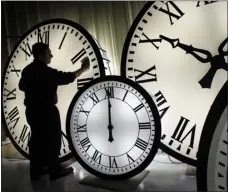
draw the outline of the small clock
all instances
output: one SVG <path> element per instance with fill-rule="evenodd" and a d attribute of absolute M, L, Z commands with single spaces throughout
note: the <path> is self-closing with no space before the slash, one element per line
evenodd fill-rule
<path fill-rule="evenodd" d="M 128 79 L 118 76 L 106 76 L 106 77 L 95 79 L 86 85 L 76 94 L 71 102 L 67 115 L 67 134 L 71 149 L 78 162 L 89 172 L 99 177 L 107 179 L 126 179 L 134 176 L 146 168 L 153 159 L 159 147 L 161 132 L 161 127 L 159 115 L 157 108 L 155 104 L 147 92 L 138 84 Z"/>
<path fill-rule="evenodd" d="M 138 83 L 145 88 L 154 99 L 158 108 L 161 119 L 162 126 L 161 149 L 170 155 L 183 162 L 191 165 L 196 166 L 197 156 L 199 141 L 206 117 L 211 105 L 227 79 L 227 44 L 228 40 L 227 33 L 227 2 L 223 1 L 153 1 L 146 4 L 137 16 L 130 29 L 126 38 L 122 54 L 121 69 L 121 75 L 130 79 Z"/>
<path fill-rule="evenodd" d="M 227 125 L 227 82 L 221 90 L 215 100 L 207 117 L 205 125 L 203 129 L 202 134 L 200 141 L 198 154 L 197 165 L 197 187 L 198 191 L 227 191 L 228 187 L 227 181 L 228 177 L 228 143 L 227 134 L 228 130 Z"/>
<path fill-rule="evenodd" d="M 28 158 L 28 140 L 30 136 L 30 128 L 25 118 L 24 93 L 18 89 L 18 85 L 21 75 L 21 73 L 24 67 L 33 61 L 33 57 L 31 52 L 33 43 L 42 42 L 48 43 L 53 55 L 51 64 L 49 66 L 56 69 L 64 71 L 75 71 L 81 67 L 81 60 L 88 55 L 91 65 L 91 67 L 89 71 L 85 73 L 72 83 L 67 85 L 58 87 L 58 101 L 57 106 L 60 112 L 62 131 L 62 145 L 60 153 L 60 157 L 63 162 L 70 157 L 70 151 L 69 149 L 65 131 L 65 118 L 71 100 L 76 92 L 91 80 L 105 75 L 104 62 L 100 50 L 96 42 L 88 32 L 80 25 L 72 21 L 64 19 L 52 19 L 40 23 L 31 28 L 28 32 L 25 33 L 13 50 L 8 60 L 2 82 L 2 109 L 7 132 L 11 141 L 21 154 Z"/>

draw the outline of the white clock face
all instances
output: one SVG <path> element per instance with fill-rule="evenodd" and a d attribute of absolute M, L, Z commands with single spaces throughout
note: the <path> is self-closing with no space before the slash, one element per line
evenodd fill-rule
<path fill-rule="evenodd" d="M 88 55 L 91 65 L 90 70 L 85 73 L 72 83 L 64 86 L 59 86 L 57 94 L 58 94 L 58 102 L 57 106 L 60 112 L 62 131 L 62 146 L 60 154 L 60 157 L 65 158 L 70 152 L 66 138 L 65 123 L 66 115 L 70 102 L 77 91 L 80 88 L 91 80 L 98 77 L 106 75 L 103 64 L 103 60 L 98 47 L 93 39 L 86 30 L 76 23 L 63 19 L 54 19 L 43 22 L 37 25 L 27 32 L 19 43 L 15 48 L 10 57 L 8 63 L 5 73 L 3 87 L 3 111 L 8 130 L 12 141 L 20 152 L 25 156 L 28 157 L 28 139 L 30 135 L 30 128 L 26 120 L 25 114 L 24 97 L 24 92 L 19 90 L 18 85 L 23 68 L 32 62 L 34 58 L 31 53 L 32 45 L 38 41 L 48 43 L 53 56 L 50 67 L 63 71 L 75 71 L 81 67 L 81 59 Z"/>
<path fill-rule="evenodd" d="M 197 187 L 198 191 L 227 191 L 227 183 L 228 161 L 227 153 L 228 149 L 227 132 L 228 131 L 227 126 L 227 84 L 225 84 L 222 89 L 219 93 L 208 114 L 205 125 L 203 129 L 202 135 L 200 141 L 198 154 L 197 167 Z"/>
<path fill-rule="evenodd" d="M 196 165 L 198 147 L 202 129 L 209 109 L 219 91 L 227 79 L 227 19 L 227 2 L 201 1 L 196 2 L 192 1 L 173 1 L 161 2 L 157 1 L 155 2 L 149 2 L 140 12 L 132 26 L 128 34 L 123 50 L 121 68 L 121 75 L 133 80 L 145 88 L 150 94 L 156 102 L 160 114 L 162 126 L 161 149 L 176 158 L 184 162 L 192 165 Z"/>
<path fill-rule="evenodd" d="M 81 93 L 76 96 L 72 102 L 68 114 L 69 132 L 74 150 L 80 159 L 79 162 L 98 176 L 113 176 L 113 178 L 120 176 L 118 175 L 132 176 L 134 169 L 142 170 L 140 167 L 148 165 L 152 159 L 157 149 L 160 137 L 159 132 L 159 116 L 154 103 L 154 108 L 152 108 L 150 103 L 145 97 L 141 90 L 119 80 L 121 77 L 114 77 L 112 81 L 110 76 L 98 82 L 93 84 Z"/>

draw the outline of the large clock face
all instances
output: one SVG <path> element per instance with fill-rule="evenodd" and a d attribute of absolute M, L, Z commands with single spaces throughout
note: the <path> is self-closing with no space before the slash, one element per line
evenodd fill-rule
<path fill-rule="evenodd" d="M 227 186 L 228 160 L 227 153 L 228 149 L 227 132 L 228 131 L 227 126 L 227 84 L 225 84 L 212 106 L 210 111 L 208 114 L 205 125 L 203 129 L 202 134 L 200 141 L 198 154 L 197 165 L 197 187 L 198 191 L 227 191 Z"/>
<path fill-rule="evenodd" d="M 192 1 L 157 1 L 147 3 L 135 20 L 130 30 L 126 39 L 122 55 L 121 70 L 121 75 L 133 80 L 143 86 L 155 100 L 161 117 L 162 128 L 161 149 L 181 161 L 195 166 L 197 157 L 198 146 L 201 133 L 206 117 L 211 105 L 219 91 L 227 79 L 227 40 L 227 2 L 203 1 L 194 2 Z"/>
<path fill-rule="evenodd" d="M 72 83 L 64 86 L 59 86 L 57 94 L 58 94 L 58 102 L 57 106 L 60 112 L 62 131 L 62 147 L 60 153 L 60 157 L 64 160 L 69 157 L 70 152 L 66 136 L 65 125 L 66 115 L 70 102 L 77 91 L 79 89 L 91 80 L 105 75 L 102 56 L 98 46 L 88 32 L 81 26 L 71 21 L 63 19 L 53 19 L 41 23 L 35 26 L 26 33 L 15 47 L 9 58 L 7 66 L 6 66 L 3 84 L 2 98 L 3 102 L 2 106 L 7 129 L 9 133 L 11 141 L 15 146 L 24 156 L 28 158 L 28 140 L 30 136 L 30 128 L 25 117 L 25 107 L 23 103 L 24 99 L 24 92 L 19 90 L 18 85 L 21 75 L 21 73 L 24 67 L 33 61 L 33 57 L 31 53 L 32 45 L 38 41 L 48 43 L 52 52 L 53 56 L 51 64 L 49 66 L 56 69 L 64 71 L 75 71 L 81 67 L 81 59 L 88 55 L 91 65 L 90 70 L 85 73 Z"/>
<path fill-rule="evenodd" d="M 159 114 L 155 105 L 147 92 L 142 87 L 130 80 L 117 76 L 107 76 L 107 77 L 96 79 L 77 93 L 73 99 L 70 106 L 67 117 L 67 133 L 72 149 L 76 158 L 84 168 L 96 176 L 111 179 L 120 179 L 132 177 L 145 169 L 154 157 L 159 146 L 161 133 L 160 121 Z"/>

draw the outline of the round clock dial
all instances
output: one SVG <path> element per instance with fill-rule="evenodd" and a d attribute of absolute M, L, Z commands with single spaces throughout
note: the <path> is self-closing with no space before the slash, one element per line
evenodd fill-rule
<path fill-rule="evenodd" d="M 140 86 L 131 80 L 116 76 L 108 76 L 94 80 L 77 93 L 71 102 L 67 117 L 67 133 L 72 150 L 76 158 L 84 168 L 93 174 L 99 177 L 111 179 L 124 179 L 134 176 L 147 167 L 154 157 L 159 146 L 161 133 L 160 120 L 156 106 L 146 91 Z"/>
<path fill-rule="evenodd" d="M 62 131 L 62 146 L 60 156 L 63 161 L 69 157 L 70 153 L 65 130 L 65 120 L 67 111 L 71 100 L 76 92 L 88 82 L 93 79 L 105 75 L 105 71 L 101 54 L 95 42 L 89 33 L 81 26 L 71 21 L 63 19 L 52 19 L 40 23 L 32 28 L 21 38 L 20 42 L 16 45 L 9 58 L 5 71 L 3 83 L 2 98 L 3 102 L 2 106 L 7 130 L 8 130 L 11 141 L 20 152 L 28 159 L 28 140 L 30 136 L 30 128 L 26 120 L 25 113 L 25 107 L 23 103 L 24 99 L 24 93 L 18 89 L 18 85 L 21 75 L 21 73 L 24 67 L 33 61 L 33 57 L 31 53 L 32 45 L 37 42 L 43 42 L 48 43 L 53 55 L 52 61 L 49 67 L 64 71 L 75 71 L 81 67 L 81 59 L 88 55 L 91 65 L 91 67 L 89 71 L 85 73 L 72 83 L 64 86 L 59 86 L 58 91 L 58 107 L 60 112 Z"/>
<path fill-rule="evenodd" d="M 227 133 L 228 129 L 227 128 L 227 83 L 219 93 L 219 94 L 212 106 L 207 118 L 205 125 L 203 129 L 202 134 L 200 141 L 198 154 L 197 167 L 197 187 L 198 191 L 227 191 L 227 179 L 228 165 L 227 167 L 228 162 L 227 153 L 228 149 L 227 144 L 228 146 Z"/>
<path fill-rule="evenodd" d="M 157 1 L 147 3 L 135 20 L 127 36 L 122 54 L 121 75 L 133 80 L 143 86 L 155 100 L 160 114 L 162 126 L 161 149 L 181 161 L 195 166 L 197 157 L 198 146 L 201 133 L 206 117 L 211 105 L 219 91 L 227 79 L 227 47 L 227 2 L 203 1 L 194 2 L 186 1 Z"/>

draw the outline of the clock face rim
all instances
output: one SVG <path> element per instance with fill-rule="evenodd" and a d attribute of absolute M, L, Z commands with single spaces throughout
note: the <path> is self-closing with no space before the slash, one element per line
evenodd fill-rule
<path fill-rule="evenodd" d="M 131 80 L 120 76 L 112 75 L 108 75 L 110 76 L 100 77 L 95 79 L 86 84 L 85 86 L 76 93 L 70 104 L 67 114 L 66 127 L 66 131 L 69 142 L 70 147 L 72 152 L 74 156 L 81 166 L 94 175 L 101 178 L 111 180 L 121 180 L 130 178 L 136 175 L 141 172 L 151 163 L 155 156 L 158 150 L 160 144 L 161 132 L 161 124 L 158 110 L 157 109 L 156 105 L 151 98 L 144 88 L 143 88 L 138 84 Z M 104 174 L 93 169 L 83 161 L 77 153 L 72 142 L 70 132 L 70 121 L 72 112 L 75 105 L 75 104 L 80 96 L 88 89 L 92 86 L 98 83 L 104 82 L 107 81 L 115 81 L 128 84 L 129 85 L 135 88 L 144 97 L 151 108 L 153 115 L 155 123 L 155 133 L 153 145 L 151 150 L 149 154 L 143 163 L 138 166 L 137 168 L 131 171 L 124 174 L 116 175 L 112 175 Z"/>
<path fill-rule="evenodd" d="M 23 34 L 15 45 L 8 58 L 6 64 L 4 68 L 2 79 L 2 88 L 1 99 L 2 103 L 1 104 L 2 120 L 4 128 L 5 131 L 6 129 L 6 133 L 14 147 L 16 148 L 19 153 L 27 159 L 29 159 L 29 154 L 28 154 L 20 148 L 17 143 L 13 138 L 9 130 L 5 119 L 3 105 L 4 94 L 3 93 L 5 80 L 6 72 L 10 63 L 10 61 L 12 58 L 15 52 L 18 48 L 20 44 L 24 41 L 31 32 L 35 30 L 44 25 L 58 23 L 68 25 L 76 29 L 82 33 L 89 42 L 90 43 L 95 54 L 98 62 L 100 77 L 104 77 L 105 75 L 105 69 L 103 59 L 100 50 L 92 36 L 90 35 L 88 31 L 79 24 L 71 20 L 66 19 L 62 18 L 55 18 L 51 19 L 45 20 L 34 25 L 30 28 Z M 66 155 L 60 157 L 60 162 L 64 162 L 72 158 L 72 152 L 70 151 L 71 152 Z"/>
<path fill-rule="evenodd" d="M 197 171 L 196 175 L 197 183 L 197 190 L 200 191 L 208 191 L 207 186 L 208 186 L 207 181 L 207 174 L 208 162 L 210 147 L 214 135 L 216 131 L 217 125 L 222 115 L 227 108 L 227 80 L 226 82 L 221 89 L 213 104 L 212 105 L 210 110 L 208 114 L 203 128 L 202 133 L 199 144 L 199 149 L 197 155 Z"/>
<path fill-rule="evenodd" d="M 124 44 L 122 51 L 121 60 L 120 72 L 121 76 L 128 78 L 127 77 L 127 69 L 126 71 L 127 65 L 127 61 L 128 51 L 130 46 L 131 40 L 133 37 L 135 30 L 136 30 L 139 23 L 142 19 L 143 17 L 153 4 L 157 2 L 158 1 L 150 1 L 152 2 L 147 2 L 142 8 L 134 20 L 126 36 Z M 196 167 L 197 165 L 197 158 L 196 160 L 180 154 L 181 153 L 178 153 L 171 148 L 170 148 L 163 143 L 161 139 L 160 148 L 160 149 L 166 153 L 182 162 L 190 165 Z"/>

